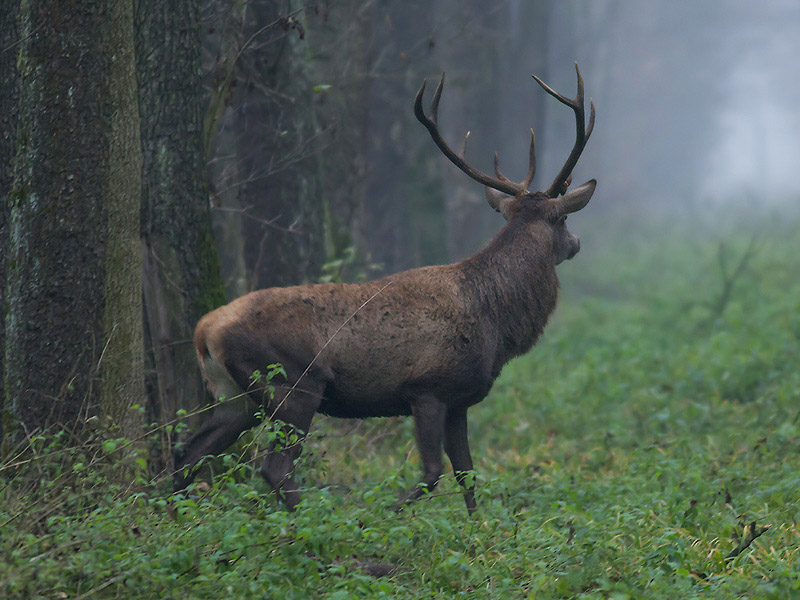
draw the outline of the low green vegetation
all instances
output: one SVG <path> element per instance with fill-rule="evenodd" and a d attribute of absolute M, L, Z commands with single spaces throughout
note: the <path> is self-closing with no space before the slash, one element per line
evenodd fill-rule
<path fill-rule="evenodd" d="M 469 519 L 453 475 L 447 475 L 435 492 L 397 515 L 390 509 L 400 490 L 415 483 L 419 466 L 409 420 L 345 422 L 319 418 L 299 468 L 307 490 L 297 513 L 286 513 L 259 479 L 246 447 L 216 462 L 214 478 L 194 486 L 192 495 L 169 499 L 167 478 L 148 479 L 142 449 L 97 426 L 96 440 L 80 450 L 67 448 L 59 439 L 38 440 L 23 455 L 6 457 L 0 482 L 0 598 L 442 598 L 800 598 L 800 237 L 789 220 L 760 223 L 748 254 L 753 227 L 731 225 L 691 232 L 657 225 L 632 229 L 576 219 L 583 235 L 583 253 L 561 268 L 563 300 L 543 339 L 532 352 L 507 366 L 488 399 L 470 411 L 471 440 L 477 475 L 479 511 Z M 725 276 L 731 284 L 729 298 L 721 302 Z M 746 254 L 739 276 L 729 280 Z"/>

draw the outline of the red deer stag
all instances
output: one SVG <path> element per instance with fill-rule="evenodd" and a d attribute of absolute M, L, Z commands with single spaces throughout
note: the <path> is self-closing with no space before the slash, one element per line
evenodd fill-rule
<path fill-rule="evenodd" d="M 595 190 L 595 179 L 567 193 L 573 170 L 593 129 L 595 113 L 592 101 L 589 123 L 585 123 L 583 80 L 577 65 L 577 98 L 569 100 L 534 76 L 541 88 L 574 111 L 577 131 L 574 146 L 555 180 L 545 192 L 529 192 L 535 172 L 534 134 L 531 130 L 528 174 L 517 184 L 500 173 L 495 155 L 495 178 L 473 169 L 442 140 L 436 120 L 445 75 L 434 92 L 430 118 L 422 109 L 425 81 L 416 97 L 413 111 L 444 155 L 471 178 L 486 186 L 487 202 L 508 221 L 484 250 L 456 264 L 418 268 L 362 284 L 313 284 L 261 290 L 246 295 L 204 316 L 196 327 L 194 342 L 205 383 L 216 398 L 234 399 L 218 404 L 205 424 L 176 451 L 174 488 L 181 491 L 191 481 L 193 469 L 203 456 L 220 454 L 246 430 L 258 424 L 263 413 L 292 427 L 302 438 L 317 412 L 344 419 L 412 415 L 424 473 L 418 484 L 403 496 L 399 507 L 433 488 L 442 474 L 442 444 L 464 493 L 468 512 L 475 511 L 474 487 L 467 475 L 473 468 L 467 438 L 467 409 L 485 398 L 501 370 L 510 359 L 528 351 L 537 340 L 556 305 L 558 284 L 555 266 L 579 252 L 580 242 L 565 226 L 566 215 L 584 208 Z M 300 452 L 300 443 L 287 447 L 268 447 L 260 472 L 291 510 L 301 501 L 292 466 Z M 272 397 L 253 381 L 253 373 L 279 362 L 287 375 Z"/>

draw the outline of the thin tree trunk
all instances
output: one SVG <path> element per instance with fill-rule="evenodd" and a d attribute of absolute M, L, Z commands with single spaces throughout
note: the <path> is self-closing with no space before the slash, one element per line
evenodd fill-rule
<path fill-rule="evenodd" d="M 254 0 L 248 3 L 246 20 L 254 31 L 266 27 L 243 53 L 237 65 L 240 93 L 238 158 L 242 166 L 240 200 L 247 213 L 243 223 L 245 259 L 250 277 L 250 289 L 295 284 L 318 278 L 325 258 L 325 233 L 324 229 L 325 199 L 321 189 L 316 122 L 313 107 L 313 86 L 309 78 L 309 59 L 300 13 L 296 21 L 281 21 L 290 12 L 295 3 L 278 0 Z"/>
<path fill-rule="evenodd" d="M 546 113 L 549 98 L 529 75 L 534 74 L 548 82 L 547 66 L 551 0 L 528 2 L 524 0 L 512 0 L 501 18 L 507 22 L 499 26 L 508 33 L 508 43 L 499 45 L 495 59 L 495 79 L 491 86 L 496 89 L 505 87 L 513 92 L 499 96 L 493 108 L 500 134 L 498 150 L 501 157 L 503 173 L 515 180 L 520 180 L 527 171 L 529 164 L 528 145 L 529 141 L 528 130 L 534 128 L 539 161 L 542 165 L 531 187 L 531 191 L 547 189 L 557 172 L 548 172 L 544 165 L 544 153 L 550 145 L 545 135 Z"/>
<path fill-rule="evenodd" d="M 239 199 L 240 187 L 237 183 L 239 172 L 237 157 L 238 121 L 231 103 L 237 82 L 236 65 L 244 40 L 244 15 L 246 11 L 246 2 L 208 2 L 204 11 L 204 20 L 207 24 L 203 39 L 203 72 L 211 77 L 206 89 L 206 100 L 207 108 L 204 120 L 204 146 L 208 161 L 208 173 L 215 205 L 222 209 L 211 211 L 214 234 L 216 240 L 222 277 L 226 294 L 230 298 L 236 298 L 249 292 L 248 276 L 244 256 L 243 214 Z"/>
<path fill-rule="evenodd" d="M 109 176 L 106 206 L 108 237 L 105 268 L 105 309 L 103 317 L 104 341 L 102 369 L 101 410 L 129 438 L 133 439 L 143 423 L 139 412 L 131 410 L 132 405 L 144 403 L 144 358 L 142 308 L 142 261 L 139 231 L 141 206 L 142 160 L 134 49 L 134 28 L 132 0 L 115 0 L 111 4 L 111 72 L 110 99 L 112 107 L 109 158 Z"/>
<path fill-rule="evenodd" d="M 504 174 L 511 175 L 512 170 L 507 166 L 509 158 L 500 144 L 504 141 L 500 126 L 501 105 L 508 101 L 510 82 L 502 80 L 498 62 L 497 45 L 493 43 L 501 30 L 506 38 L 508 3 L 497 3 L 488 8 L 486 3 L 479 0 L 465 0 L 459 4 L 443 3 L 438 7 L 437 30 L 441 42 L 436 45 L 440 60 L 447 74 L 447 81 L 442 100 L 442 133 L 452 146 L 460 148 L 466 132 L 472 131 L 466 161 L 485 172 L 492 172 L 491 159 L 493 152 L 500 151 Z M 459 260 L 473 253 L 484 244 L 499 227 L 500 221 L 486 204 L 482 187 L 470 179 L 443 158 L 439 158 L 445 192 L 448 260 Z M 520 150 L 527 155 L 526 139 L 524 128 L 520 141 Z M 482 115 L 493 115 L 490 121 L 482 122 Z"/>
<path fill-rule="evenodd" d="M 144 300 L 147 337 L 148 388 L 150 419 L 164 423 L 172 420 L 180 408 L 191 410 L 197 407 L 203 394 L 191 340 L 194 326 L 203 314 L 224 303 L 225 299 L 210 221 L 203 135 L 200 20 L 198 0 L 139 0 L 136 13 L 137 65 L 144 172 L 143 182 L 141 235 L 144 257 Z M 166 450 L 175 439 L 165 439 L 161 449 Z"/>
<path fill-rule="evenodd" d="M 5 397 L 4 388 L 5 324 L 6 261 L 9 230 L 10 195 L 13 182 L 13 163 L 16 150 L 16 131 L 18 100 L 18 80 L 16 64 L 17 53 L 15 51 L 18 40 L 18 22 L 19 0 L 0 0 L 0 446 L 3 441 L 3 418 Z"/>
<path fill-rule="evenodd" d="M 138 260 L 127 255 L 131 250 L 130 222 L 137 219 L 138 162 L 135 132 L 135 104 L 131 98 L 130 5 L 120 0 L 112 9 L 106 1 L 98 0 L 78 4 L 58 2 L 22 3 L 20 10 L 20 105 L 8 267 L 8 302 L 5 376 L 8 409 L 21 434 L 58 424 L 71 428 L 100 408 L 117 419 L 141 396 L 141 353 Z M 109 219 L 123 204 L 128 209 Z"/>
<path fill-rule="evenodd" d="M 326 254 L 329 261 L 346 258 L 340 269 L 325 274 L 335 280 L 367 276 L 370 267 L 366 263 L 368 251 L 365 214 L 366 202 L 367 147 L 370 104 L 371 75 L 370 71 L 374 58 L 373 22 L 374 0 L 347 0 L 325 8 L 319 13 L 311 13 L 307 19 L 309 28 L 306 37 L 314 58 L 312 76 L 314 81 L 324 85 L 314 96 L 314 112 L 321 132 L 319 161 L 327 209 L 325 214 Z"/>
<path fill-rule="evenodd" d="M 364 16 L 370 16 L 368 45 L 362 44 L 369 52 L 360 58 L 369 69 L 368 86 L 364 86 L 364 131 L 362 153 L 365 158 L 363 209 L 358 221 L 364 231 L 359 243 L 368 249 L 374 262 L 387 274 L 417 266 L 446 261 L 444 197 L 436 150 L 422 127 L 413 116 L 412 107 L 414 97 L 424 78 L 439 71 L 436 49 L 441 42 L 434 19 L 439 2 L 412 0 L 401 3 L 384 0 L 373 0 Z"/>
<path fill-rule="evenodd" d="M 418 256 L 412 243 L 412 228 L 410 210 L 411 178 L 416 175 L 411 167 L 413 151 L 409 135 L 415 126 L 410 110 L 413 96 L 425 72 L 425 61 L 430 48 L 424 41 L 425 27 L 429 20 L 428 3 L 413 2 L 399 3 L 388 0 L 378 0 L 373 11 L 374 36 L 381 49 L 376 49 L 372 69 L 375 80 L 370 89 L 366 182 L 366 222 L 367 242 L 373 257 L 390 274 L 418 264 Z"/>

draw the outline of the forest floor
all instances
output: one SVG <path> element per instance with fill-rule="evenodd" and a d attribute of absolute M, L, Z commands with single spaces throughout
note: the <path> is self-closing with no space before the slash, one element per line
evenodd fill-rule
<path fill-rule="evenodd" d="M 478 513 L 470 519 L 451 473 L 432 494 L 398 514 L 390 509 L 400 490 L 415 483 L 420 468 L 409 419 L 338 422 L 320 417 L 298 468 L 308 488 L 296 513 L 285 512 L 248 463 L 238 467 L 235 453 L 220 462 L 213 485 L 200 485 L 193 496 L 168 502 L 168 481 L 147 482 L 141 457 L 130 462 L 134 481 L 109 474 L 126 442 L 107 437 L 79 452 L 42 440 L 26 464 L 10 457 L 1 468 L 22 474 L 0 480 L 0 598 L 442 598 L 782 598 L 800 596 L 800 220 L 763 217 L 751 247 L 752 225 L 662 226 L 579 221 L 583 252 L 561 268 L 562 303 L 538 346 L 506 367 L 486 401 L 470 409 L 470 432 L 478 489 Z"/>

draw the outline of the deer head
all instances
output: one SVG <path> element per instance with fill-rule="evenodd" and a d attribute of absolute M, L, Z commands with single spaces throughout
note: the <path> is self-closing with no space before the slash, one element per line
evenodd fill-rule
<path fill-rule="evenodd" d="M 543 192 L 530 193 L 529 188 L 536 172 L 535 143 L 534 130 L 530 130 L 531 136 L 528 171 L 522 182 L 512 182 L 499 171 L 498 153 L 494 155 L 495 178 L 470 166 L 465 160 L 466 148 L 470 133 L 466 134 L 461 153 L 455 153 L 442 138 L 438 128 L 438 108 L 443 89 L 445 77 L 444 73 L 434 93 L 429 118 L 422 109 L 422 101 L 427 81 L 423 83 L 415 98 L 414 108 L 415 116 L 428 130 L 433 140 L 445 156 L 472 179 L 484 185 L 487 200 L 490 206 L 508 221 L 519 218 L 546 220 L 554 229 L 554 254 L 558 263 L 572 258 L 580 249 L 579 239 L 568 231 L 565 226 L 566 216 L 583 208 L 589 201 L 595 189 L 596 182 L 593 178 L 573 191 L 567 191 L 572 179 L 572 172 L 593 130 L 595 119 L 595 106 L 590 98 L 590 115 L 588 127 L 585 122 L 584 91 L 583 78 L 576 62 L 577 94 L 574 99 L 569 99 L 551 88 L 535 75 L 531 75 L 546 92 L 574 111 L 576 120 L 576 139 L 569 156 L 551 185 Z"/>

